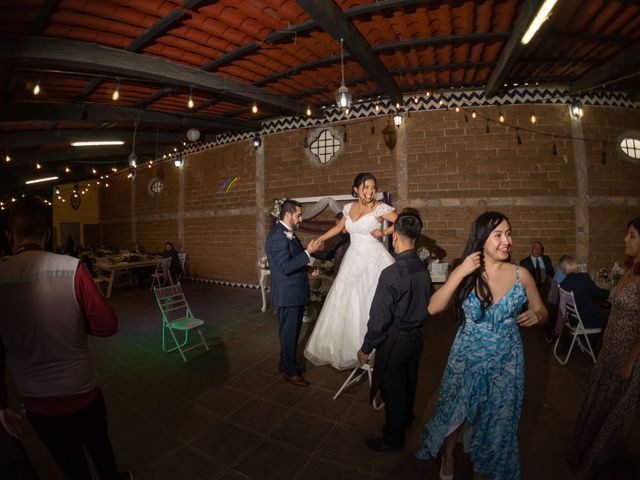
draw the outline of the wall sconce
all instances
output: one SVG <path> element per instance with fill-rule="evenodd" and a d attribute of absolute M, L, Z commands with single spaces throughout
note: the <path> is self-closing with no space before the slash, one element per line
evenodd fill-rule
<path fill-rule="evenodd" d="M 583 117 L 584 116 L 584 112 L 582 106 L 580 102 L 576 100 L 574 100 L 571 104 L 570 109 L 570 113 L 573 118 L 578 119 Z"/>
<path fill-rule="evenodd" d="M 260 148 L 262 145 L 262 140 L 260 136 L 260 134 L 256 134 L 253 138 L 252 140 L 252 144 L 253 146 L 256 150 Z"/>
<path fill-rule="evenodd" d="M 396 127 L 400 127 L 402 124 L 403 119 L 401 114 L 399 113 L 397 113 L 393 118 L 393 122 Z"/>
<path fill-rule="evenodd" d="M 177 156 L 176 156 L 174 160 L 174 165 L 179 168 L 180 167 L 183 165 L 183 160 L 181 157 Z"/>
<path fill-rule="evenodd" d="M 382 133 L 383 135 L 385 145 L 391 150 L 393 150 L 396 144 L 397 140 L 397 132 L 393 125 L 389 124 L 384 128 Z"/>

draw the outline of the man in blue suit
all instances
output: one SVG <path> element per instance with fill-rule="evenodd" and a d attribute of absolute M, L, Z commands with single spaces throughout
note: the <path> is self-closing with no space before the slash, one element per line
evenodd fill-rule
<path fill-rule="evenodd" d="M 309 297 L 309 286 L 307 265 L 310 261 L 310 255 L 322 248 L 322 243 L 314 239 L 304 248 L 294 232 L 302 222 L 302 211 L 301 204 L 293 200 L 286 200 L 282 205 L 278 221 L 271 231 L 266 242 L 266 252 L 271 272 L 271 303 L 276 309 L 279 324 L 280 356 L 280 370 L 285 372 L 284 379 L 297 386 L 308 386 L 309 382 L 304 378 L 296 359 L 296 351 L 304 309 Z"/>

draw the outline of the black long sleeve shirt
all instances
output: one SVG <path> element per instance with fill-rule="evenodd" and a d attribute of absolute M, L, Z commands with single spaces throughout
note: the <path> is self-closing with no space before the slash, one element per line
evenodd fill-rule
<path fill-rule="evenodd" d="M 427 309 L 430 295 L 430 287 L 431 281 L 429 273 L 423 261 L 419 259 L 414 248 L 403 252 L 397 256 L 396 262 L 383 270 L 380 275 L 377 288 L 370 309 L 368 327 L 361 349 L 363 353 L 368 354 L 375 348 L 379 347 L 388 337 L 388 331 L 394 324 L 401 329 L 420 328 L 428 317 Z"/>

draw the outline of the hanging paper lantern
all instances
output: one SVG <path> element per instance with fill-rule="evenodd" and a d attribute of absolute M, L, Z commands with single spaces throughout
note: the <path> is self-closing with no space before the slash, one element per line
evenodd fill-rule
<path fill-rule="evenodd" d="M 194 128 L 190 128 L 187 132 L 187 137 L 190 141 L 195 142 L 200 138 L 200 132 L 198 129 Z"/>

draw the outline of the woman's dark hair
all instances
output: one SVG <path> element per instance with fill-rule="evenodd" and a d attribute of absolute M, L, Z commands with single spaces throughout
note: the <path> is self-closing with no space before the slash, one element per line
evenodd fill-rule
<path fill-rule="evenodd" d="M 470 274 L 465 277 L 456 291 L 454 297 L 454 304 L 460 319 L 464 322 L 464 314 L 462 308 L 462 304 L 471 292 L 473 290 L 480 302 L 482 311 L 488 307 L 493 303 L 493 299 L 491 291 L 483 275 L 485 268 L 483 255 L 481 257 L 481 263 L 480 267 Z M 483 252 L 484 245 L 487 239 L 499 224 L 506 220 L 510 228 L 512 228 L 508 219 L 503 213 L 493 211 L 489 211 L 482 214 L 473 222 L 467 244 L 462 256 L 462 261 L 469 255 L 475 252 Z"/>
<path fill-rule="evenodd" d="M 628 231 L 629 227 L 633 227 L 639 235 L 640 233 L 640 217 L 636 217 L 628 222 L 626 230 Z M 633 258 L 628 257 L 625 262 L 625 267 L 629 268 L 633 267 Z M 640 276 L 640 261 L 631 274 Z"/>
<path fill-rule="evenodd" d="M 172 242 L 167 241 L 165 244 L 165 248 L 168 244 L 171 248 L 174 248 L 173 244 L 172 243 Z"/>
<path fill-rule="evenodd" d="M 374 175 L 366 172 L 359 173 L 354 179 L 351 194 L 354 197 L 358 197 L 354 190 L 358 188 L 362 185 L 368 180 L 374 180 L 377 187 L 377 181 Z"/>

